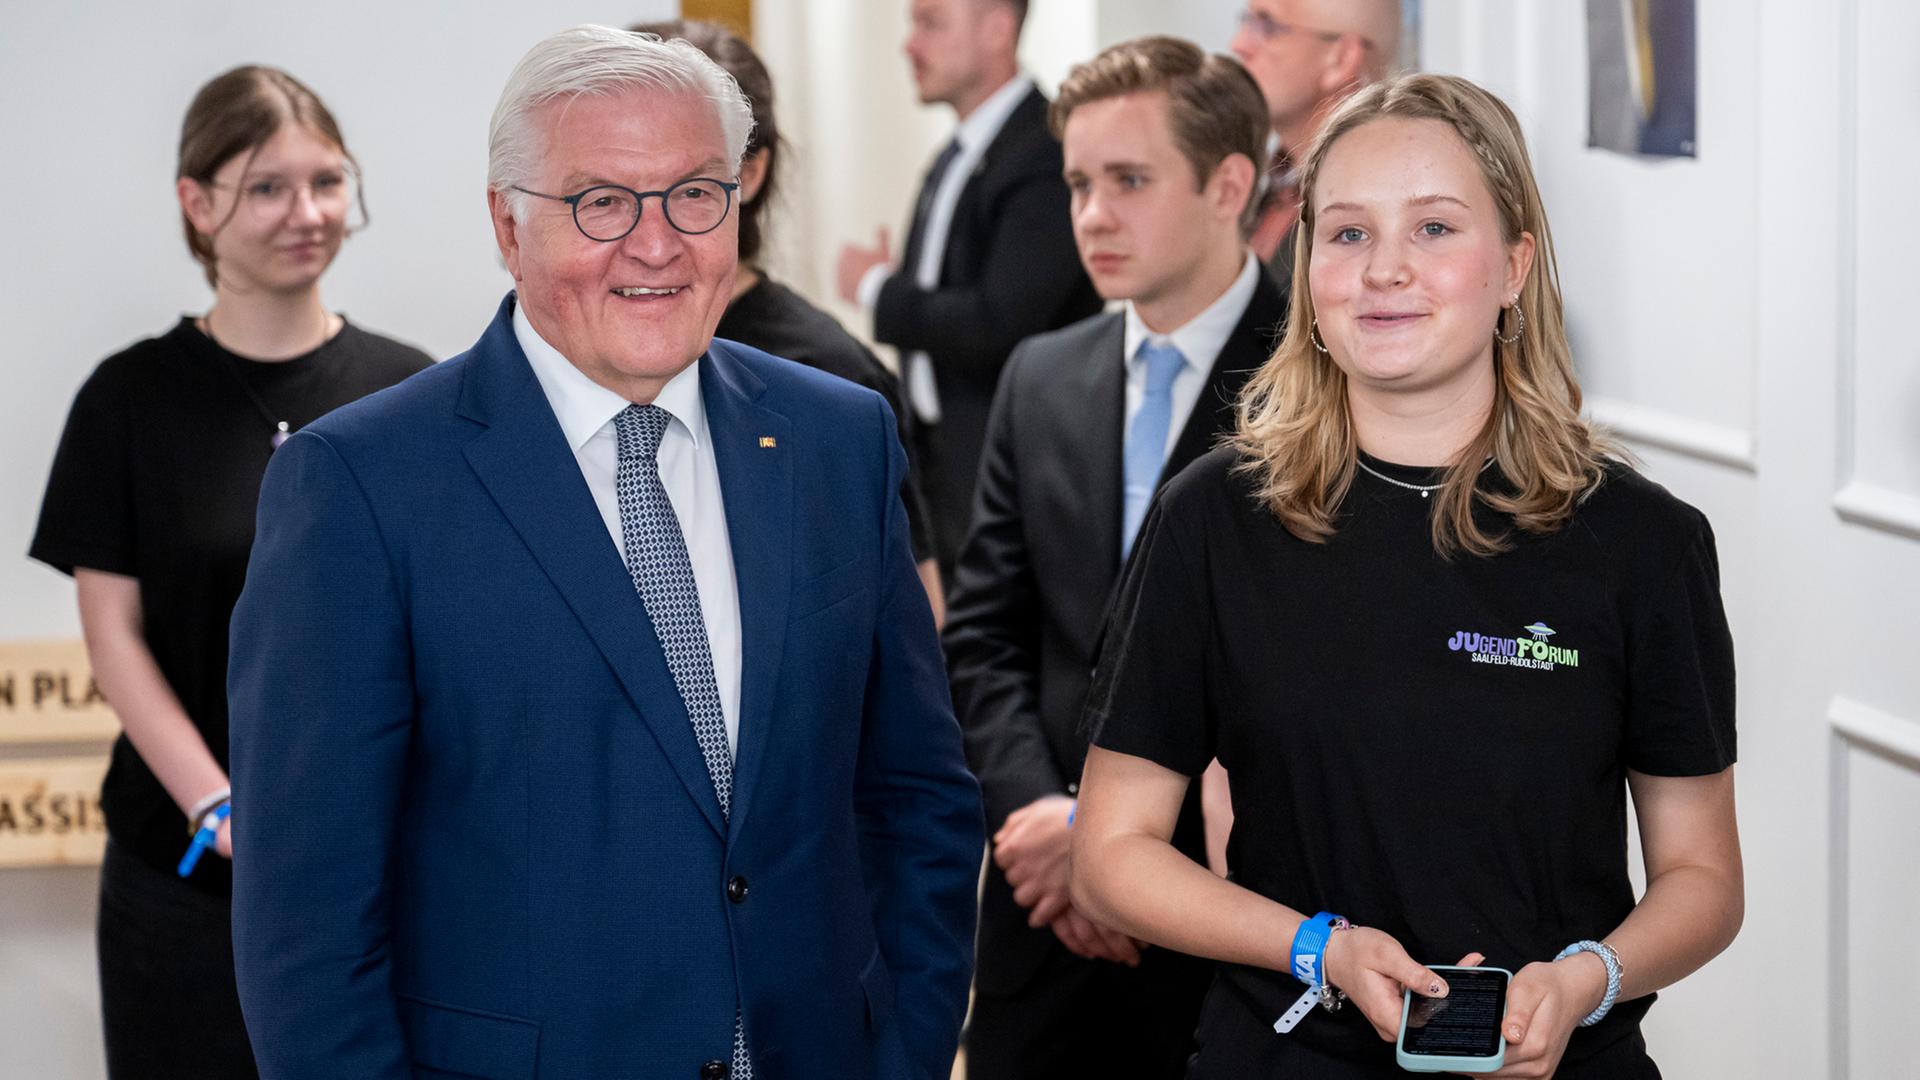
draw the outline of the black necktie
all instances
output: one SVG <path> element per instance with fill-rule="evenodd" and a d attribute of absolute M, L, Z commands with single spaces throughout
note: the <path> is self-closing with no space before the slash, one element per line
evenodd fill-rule
<path fill-rule="evenodd" d="M 942 150 L 931 165 L 920 189 L 910 229 L 907 247 L 903 254 L 902 266 L 909 274 L 914 272 L 934 200 L 946 174 L 960 153 L 961 148 L 956 135 Z"/>

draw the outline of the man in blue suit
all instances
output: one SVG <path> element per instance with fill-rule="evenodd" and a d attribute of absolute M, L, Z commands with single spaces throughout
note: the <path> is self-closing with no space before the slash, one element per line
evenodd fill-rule
<path fill-rule="evenodd" d="M 257 540 L 232 633 L 236 959 L 243 1009 L 265 1078 L 945 1078 L 965 1008 L 983 827 L 979 793 L 965 766 L 929 610 L 909 553 L 899 486 L 905 461 L 888 407 L 871 391 L 711 336 L 731 292 L 737 234 L 731 202 L 751 114 L 734 82 L 690 45 L 582 26 L 536 45 L 511 76 L 492 124 L 488 194 L 498 243 L 517 287 L 472 351 L 311 425 L 277 451 L 263 488 Z"/>

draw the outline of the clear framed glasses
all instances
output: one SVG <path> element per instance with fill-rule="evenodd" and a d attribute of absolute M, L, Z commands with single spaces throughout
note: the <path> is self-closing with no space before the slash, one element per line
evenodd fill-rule
<path fill-rule="evenodd" d="M 1264 40 L 1271 40 L 1282 35 L 1297 34 L 1308 34 L 1329 43 L 1335 42 L 1342 36 L 1340 32 L 1277 20 L 1263 12 L 1249 8 L 1242 11 L 1237 19 L 1238 25 Z M 1365 37 L 1360 37 L 1363 46 L 1369 49 L 1373 48 L 1373 43 Z"/>
<path fill-rule="evenodd" d="M 576 226 L 583 235 L 598 242 L 615 242 L 627 236 L 638 224 L 646 198 L 660 197 L 665 220 L 675 230 L 688 235 L 699 235 L 713 231 L 724 221 L 739 183 L 701 177 L 681 181 L 664 190 L 641 192 L 616 184 L 599 184 L 569 196 L 540 193 L 514 184 L 513 189 L 529 196 L 569 204 Z"/>
<path fill-rule="evenodd" d="M 291 213 L 300 194 L 304 191 L 315 207 L 324 215 L 344 218 L 355 205 L 360 205 L 364 225 L 365 207 L 360 202 L 359 179 L 351 169 L 321 172 L 306 181 L 295 181 L 273 176 L 249 177 L 238 184 L 238 209 L 260 224 L 269 224 L 283 220 Z M 236 185 L 207 181 L 207 187 L 225 190 L 234 189 Z"/>

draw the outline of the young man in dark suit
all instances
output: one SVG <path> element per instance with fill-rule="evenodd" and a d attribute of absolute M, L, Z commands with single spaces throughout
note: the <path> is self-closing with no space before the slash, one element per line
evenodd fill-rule
<path fill-rule="evenodd" d="M 1286 305 L 1243 239 L 1268 123 L 1258 87 L 1238 62 L 1175 39 L 1154 36 L 1115 46 L 1071 73 L 1051 111 L 1052 128 L 1061 135 L 1078 254 L 1102 296 L 1126 308 L 1028 339 L 1013 352 L 994 400 L 970 532 L 957 565 L 945 640 L 970 763 L 982 782 L 994 847 L 983 899 L 974 1011 L 967 1038 L 969 1074 L 975 1078 L 1182 1075 L 1210 968 L 1194 958 L 1139 946 L 1076 912 L 1069 899 L 1068 826 L 1086 744 L 1078 724 L 1104 608 L 1158 483 L 1206 451 L 1231 424 L 1237 391 L 1271 351 Z M 1205 858 L 1197 790 L 1184 813 L 1175 841 L 1196 858 Z"/>
<path fill-rule="evenodd" d="M 1028 335 L 1068 324 L 1099 310 L 1100 302 L 1075 256 L 1057 139 L 1047 130 L 1047 100 L 1017 66 L 1016 50 L 1027 7 L 1025 0 L 912 0 L 912 28 L 906 47 L 922 103 L 951 105 L 960 120 L 954 138 L 937 157 L 924 180 L 901 259 L 893 263 L 883 233 L 875 248 L 848 246 L 840 252 L 837 277 L 841 296 L 873 313 L 873 338 L 900 349 L 905 394 L 919 421 L 915 450 L 933 520 L 939 568 L 948 578 L 964 535 L 988 410 L 1001 369 L 1014 345 Z"/>

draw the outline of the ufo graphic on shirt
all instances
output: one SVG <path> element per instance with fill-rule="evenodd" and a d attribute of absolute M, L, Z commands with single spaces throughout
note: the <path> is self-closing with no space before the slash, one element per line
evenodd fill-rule
<path fill-rule="evenodd" d="M 1541 622 L 1536 622 L 1523 628 L 1532 635 L 1536 641 L 1545 641 L 1556 633 L 1552 628 Z"/>

